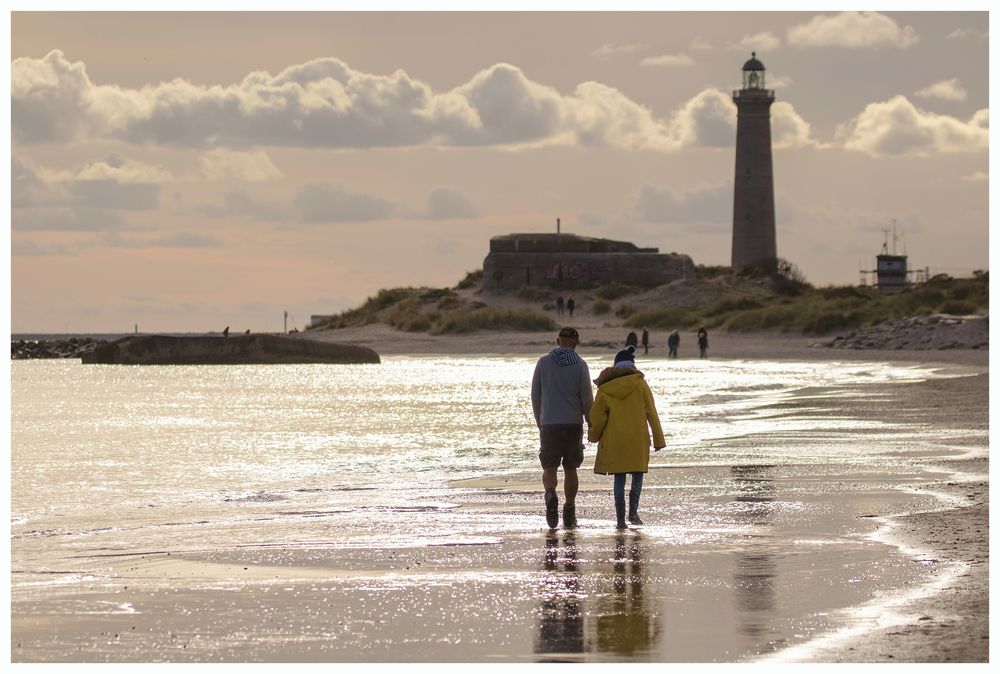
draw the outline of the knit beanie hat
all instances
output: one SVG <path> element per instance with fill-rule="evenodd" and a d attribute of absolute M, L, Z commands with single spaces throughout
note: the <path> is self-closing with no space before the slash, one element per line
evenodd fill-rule
<path fill-rule="evenodd" d="M 616 353 L 614 360 L 614 368 L 620 368 L 625 367 L 634 369 L 636 368 L 634 355 L 635 351 L 635 346 L 630 345 Z"/>

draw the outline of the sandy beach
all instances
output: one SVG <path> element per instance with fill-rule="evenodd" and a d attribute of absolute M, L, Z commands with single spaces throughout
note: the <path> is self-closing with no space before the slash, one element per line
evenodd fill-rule
<path fill-rule="evenodd" d="M 860 396 L 828 396 L 807 390 L 772 410 L 777 417 L 849 417 L 918 430 L 933 447 L 937 432 L 947 449 L 907 458 L 898 475 L 865 485 L 866 478 L 844 474 L 843 508 L 830 515 L 847 534 L 852 553 L 862 561 L 889 545 L 900 553 L 873 563 L 878 572 L 840 568 L 837 557 L 782 547 L 777 554 L 753 535 L 735 552 L 736 568 L 718 556 L 695 557 L 673 544 L 668 524 L 616 534 L 605 522 L 609 487 L 604 477 L 581 472 L 580 530 L 545 533 L 540 527 L 538 475 L 528 473 L 455 482 L 442 494 L 410 504 L 366 504 L 364 487 L 357 491 L 358 507 L 373 520 L 372 530 L 428 511 L 448 524 L 448 532 L 429 531 L 406 544 L 383 543 L 352 531 L 362 544 L 340 546 L 336 510 L 298 513 L 320 537 L 271 545 L 225 545 L 193 550 L 98 548 L 79 558 L 78 569 L 22 569 L 15 546 L 11 571 L 22 584 L 12 594 L 11 654 L 14 662 L 406 661 L 625 661 L 986 662 L 988 658 L 988 460 L 988 352 L 984 350 L 910 351 L 835 350 L 815 345 L 822 339 L 798 336 L 712 334 L 709 355 L 718 359 L 936 364 L 953 376 L 891 386 L 872 381 Z M 544 354 L 552 338 L 535 332 L 435 337 L 370 326 L 305 336 L 374 347 L 388 361 L 405 354 L 447 359 L 450 354 L 490 356 Z M 738 492 L 720 496 L 719 506 L 734 499 L 750 508 L 736 521 L 753 528 L 766 516 L 754 508 L 799 487 L 777 469 L 730 467 Z M 698 567 L 731 583 L 737 611 L 722 617 L 694 596 L 677 604 L 686 575 Z M 704 477 L 679 466 L 654 471 L 644 495 L 647 511 L 668 521 L 681 487 Z M 585 356 L 610 356 L 625 336 L 622 327 L 578 320 Z M 768 631 L 814 606 L 819 617 L 796 639 L 767 639 Z M 46 573 L 67 577 L 68 588 L 48 596 L 31 588 L 47 582 Z M 828 574 L 830 590 L 808 597 L 798 587 L 815 592 L 815 573 Z M 524 589 L 541 573 L 550 580 L 539 595 Z M 681 359 L 694 357 L 693 334 L 681 343 Z M 713 636 L 713 623 L 732 620 L 726 638 Z M 819 542 L 825 531 L 792 531 L 795 536 Z M 798 496 L 806 508 L 822 505 L 811 492 Z M 650 356 L 663 355 L 660 336 L 654 333 Z M 908 587 L 915 589 L 885 596 L 881 586 Z M 516 651 L 523 643 L 534 643 L 534 656 Z M 650 651 L 656 642 L 668 643 L 669 651 Z"/>
<path fill-rule="evenodd" d="M 989 642 L 989 465 L 984 459 L 933 460 L 934 466 L 950 473 L 945 479 L 915 488 L 954 496 L 956 507 L 901 516 L 887 515 L 880 519 L 894 538 L 913 548 L 930 550 L 933 560 L 966 564 L 967 569 L 933 595 L 910 603 L 902 619 L 882 628 L 876 616 L 866 628 L 832 638 L 821 653 L 810 653 L 810 659 L 831 662 L 987 662 Z M 812 360 L 863 360 L 968 366 L 983 369 L 980 375 L 894 387 L 882 392 L 894 403 L 849 410 L 853 414 L 877 417 L 913 417 L 938 426 L 966 428 L 975 432 L 973 445 L 988 446 L 989 414 L 988 350 L 952 349 L 931 351 L 899 349 L 887 350 L 835 349 L 824 346 L 832 338 L 779 333 L 745 334 L 714 332 L 710 337 L 710 356 L 718 358 Z M 309 337 L 367 345 L 386 355 L 397 353 L 543 353 L 552 339 L 538 333 L 499 333 L 438 337 L 401 332 L 380 324 L 356 328 L 309 333 Z M 615 353 L 630 328 L 583 315 L 573 319 L 562 317 L 581 331 L 581 353 Z M 682 338 L 681 357 L 695 357 L 697 348 L 693 333 Z M 652 334 L 650 354 L 664 354 L 666 334 Z M 836 408 L 835 399 L 823 403 Z"/>

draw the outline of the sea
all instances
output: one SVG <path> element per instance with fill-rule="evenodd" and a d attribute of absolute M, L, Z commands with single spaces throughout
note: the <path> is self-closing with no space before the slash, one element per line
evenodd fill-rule
<path fill-rule="evenodd" d="M 943 570 L 891 538 L 888 516 L 951 505 L 912 486 L 940 478 L 922 464 L 928 455 L 957 456 L 966 438 L 938 429 L 932 441 L 919 422 L 833 412 L 825 400 L 842 399 L 878 407 L 885 386 L 956 374 L 930 366 L 885 363 L 643 359 L 640 364 L 656 400 L 668 447 L 653 454 L 643 493 L 644 527 L 615 531 L 610 478 L 592 474 L 595 446 L 587 445 L 575 531 L 544 526 L 529 384 L 536 357 L 388 356 L 378 365 L 83 366 L 76 360 L 12 361 L 10 470 L 12 657 L 17 661 L 620 661 L 727 662 L 777 658 L 788 648 L 856 629 L 867 611 L 934 588 Z M 193 578 L 133 571 L 167 557 L 221 570 Z M 585 355 L 595 378 L 607 358 Z M 129 640 L 104 636 L 105 629 L 129 630 Z M 169 591 L 185 596 L 165 605 L 157 594 Z M 283 591 L 277 623 L 271 602 Z M 241 571 L 267 569 L 251 578 Z"/>

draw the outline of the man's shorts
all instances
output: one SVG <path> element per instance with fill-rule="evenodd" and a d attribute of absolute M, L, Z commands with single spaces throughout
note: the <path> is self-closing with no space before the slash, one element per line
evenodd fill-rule
<path fill-rule="evenodd" d="M 540 430 L 540 445 L 539 458 L 543 468 L 558 468 L 561 463 L 564 468 L 577 469 L 583 462 L 583 424 L 575 425 L 543 426 Z"/>

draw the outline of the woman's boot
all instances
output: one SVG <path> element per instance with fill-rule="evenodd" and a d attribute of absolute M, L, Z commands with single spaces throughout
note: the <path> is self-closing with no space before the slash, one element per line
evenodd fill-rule
<path fill-rule="evenodd" d="M 637 525 L 642 525 L 643 523 L 638 514 L 638 508 L 640 493 L 630 489 L 629 494 L 629 503 L 628 522 Z"/>

